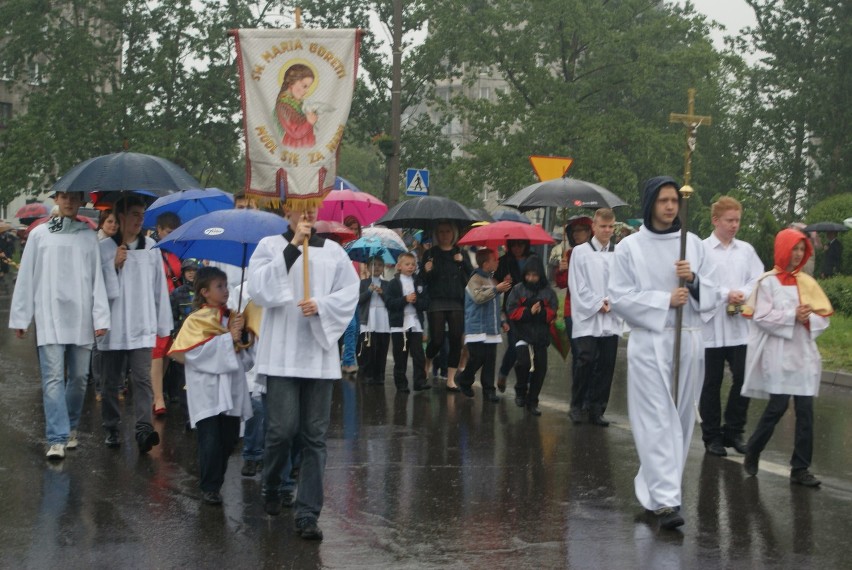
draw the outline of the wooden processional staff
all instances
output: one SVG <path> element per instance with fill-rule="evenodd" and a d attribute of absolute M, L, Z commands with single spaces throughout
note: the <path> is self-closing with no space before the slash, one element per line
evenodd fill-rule
<path fill-rule="evenodd" d="M 680 194 L 683 199 L 683 205 L 679 213 L 681 221 L 680 250 L 679 260 L 686 260 L 686 251 L 688 227 L 688 202 L 693 192 L 693 188 L 689 185 L 691 178 L 691 166 L 692 156 L 696 146 L 698 127 L 702 125 L 711 125 L 711 116 L 695 116 L 695 89 L 691 87 L 688 91 L 688 110 L 686 114 L 670 113 L 670 123 L 682 123 L 686 128 L 686 143 L 684 177 L 684 183 L 680 190 Z M 683 306 L 676 308 L 676 317 L 673 361 L 672 396 L 676 409 L 678 406 L 681 342 L 683 323 Z M 681 278 L 679 282 L 679 287 L 685 287 L 685 279 Z"/>

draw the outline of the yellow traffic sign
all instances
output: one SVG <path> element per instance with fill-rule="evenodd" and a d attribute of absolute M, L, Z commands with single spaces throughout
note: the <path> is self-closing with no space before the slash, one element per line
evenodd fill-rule
<path fill-rule="evenodd" d="M 541 182 L 563 177 L 573 163 L 573 159 L 566 157 L 540 156 L 534 155 L 529 157 L 530 162 Z"/>

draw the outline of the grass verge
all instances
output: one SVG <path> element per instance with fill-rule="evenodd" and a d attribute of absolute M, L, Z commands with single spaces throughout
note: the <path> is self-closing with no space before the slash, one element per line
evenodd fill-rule
<path fill-rule="evenodd" d="M 816 340 L 823 360 L 822 364 L 823 370 L 852 372 L 852 317 L 837 314 L 832 316 L 829 328 Z"/>

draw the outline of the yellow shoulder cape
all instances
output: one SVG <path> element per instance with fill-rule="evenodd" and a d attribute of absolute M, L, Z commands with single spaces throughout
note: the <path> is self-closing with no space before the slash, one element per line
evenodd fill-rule
<path fill-rule="evenodd" d="M 204 306 L 189 315 L 183 324 L 173 343 L 168 355 L 179 361 L 183 361 L 183 354 L 209 341 L 215 337 L 228 332 L 227 328 L 222 325 L 224 309 L 216 307 Z M 246 306 L 244 310 L 246 329 L 257 338 L 259 332 L 262 316 L 262 309 L 250 301 Z"/>

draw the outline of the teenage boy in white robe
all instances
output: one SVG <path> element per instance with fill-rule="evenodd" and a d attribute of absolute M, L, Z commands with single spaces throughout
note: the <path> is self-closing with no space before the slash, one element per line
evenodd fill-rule
<path fill-rule="evenodd" d="M 748 321 L 741 315 L 741 308 L 763 270 L 763 264 L 751 245 L 735 238 L 740 226 L 742 207 L 739 201 L 729 196 L 723 196 L 711 206 L 711 221 L 715 230 L 703 242 L 709 258 L 719 269 L 717 277 L 721 293 L 712 317 L 704 327 L 705 357 L 705 373 L 699 406 L 702 434 L 707 455 L 727 456 L 726 447 L 731 447 L 741 454 L 746 452 L 743 436 L 750 399 L 741 395 L 744 378 L 749 330 Z M 731 370 L 732 382 L 724 412 L 724 423 L 722 423 L 721 394 L 726 361 Z"/>
<path fill-rule="evenodd" d="M 636 495 L 640 503 L 657 516 L 661 528 L 673 530 L 685 522 L 681 515 L 683 471 L 695 421 L 695 406 L 700 390 L 704 364 L 704 349 L 702 335 L 702 314 L 715 308 L 718 294 L 714 266 L 708 260 L 701 240 L 693 234 L 687 234 L 686 260 L 679 260 L 681 223 L 678 217 L 680 205 L 679 185 L 671 177 L 655 177 L 646 182 L 642 192 L 643 224 L 639 232 L 623 239 L 617 247 L 609 281 L 609 297 L 612 310 L 631 327 L 628 349 L 628 409 L 631 426 L 640 461 L 639 471 L 634 481 Z M 683 307 L 678 402 L 674 402 L 671 394 L 676 307 Z M 680 278 L 685 279 L 686 287 L 678 287 Z"/>
<path fill-rule="evenodd" d="M 54 197 L 60 215 L 33 229 L 24 249 L 10 308 L 9 328 L 15 329 L 17 338 L 23 338 L 34 317 L 36 322 L 37 344 L 42 384 L 48 459 L 64 459 L 66 449 L 75 449 L 78 445 L 77 430 L 85 395 L 92 348 L 95 338 L 104 335 L 110 326 L 110 312 L 101 271 L 97 235 L 85 223 L 76 220 L 77 213 L 84 201 L 83 192 L 56 192 Z"/>
<path fill-rule="evenodd" d="M 574 371 L 572 393 L 577 395 L 577 404 L 587 411 L 589 424 L 605 427 L 609 426 L 609 422 L 603 415 L 609 400 L 619 340 L 623 325 L 622 320 L 611 311 L 607 288 L 610 270 L 614 257 L 615 244 L 612 238 L 615 228 L 615 215 L 609 207 L 596 210 L 593 221 L 593 237 L 588 241 L 574 247 L 571 253 L 571 262 L 568 278 L 571 312 L 573 345 L 575 349 L 576 365 Z M 580 410 L 573 410 L 572 418 L 581 418 Z"/>
<path fill-rule="evenodd" d="M 330 418 L 333 381 L 341 378 L 340 359 L 337 342 L 352 319 L 358 301 L 360 281 L 345 251 L 337 243 L 317 236 L 313 228 L 317 212 L 316 206 L 294 211 L 285 207 L 284 212 L 290 226 L 285 234 L 263 238 L 251 258 L 247 274 L 249 294 L 256 304 L 264 308 L 256 360 L 257 373 L 266 377 L 267 422 L 263 474 L 266 513 L 273 515 L 280 514 L 281 500 L 278 491 L 282 472 L 295 438 L 299 435 L 302 445 L 302 460 L 294 506 L 296 532 L 304 539 L 321 540 L 323 536 L 317 522 L 323 503 L 323 476 L 327 456 L 326 439 Z M 303 250 L 305 238 L 309 238 L 308 262 L 309 291 L 305 292 Z"/>
<path fill-rule="evenodd" d="M 159 443 L 159 435 L 152 426 L 153 396 L 150 372 L 152 353 L 157 337 L 169 336 L 174 324 L 166 281 L 159 250 L 152 249 L 156 243 L 141 232 L 145 208 L 144 202 L 136 196 L 130 195 L 118 201 L 115 208 L 119 223 L 119 231 L 111 238 L 100 241 L 101 264 L 112 316 L 111 330 L 98 341 L 98 348 L 102 355 L 102 373 L 104 385 L 102 408 L 103 426 L 107 433 L 105 445 L 116 449 L 121 443 L 119 432 L 120 412 L 118 394 L 123 385 L 127 364 L 129 364 L 136 440 L 140 453 L 146 453 Z"/>

